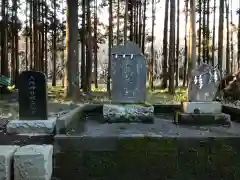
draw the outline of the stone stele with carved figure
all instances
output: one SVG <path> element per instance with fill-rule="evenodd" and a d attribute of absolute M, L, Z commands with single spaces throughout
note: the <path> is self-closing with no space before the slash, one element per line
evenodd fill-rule
<path fill-rule="evenodd" d="M 182 123 L 184 122 L 192 124 L 196 123 L 205 124 L 229 124 L 230 117 L 227 115 L 222 113 L 222 106 L 220 102 L 214 101 L 218 88 L 221 78 L 221 71 L 216 67 L 218 66 L 213 67 L 210 65 L 203 63 L 196 68 L 192 71 L 189 84 L 188 91 L 188 102 L 182 102 L 182 112 L 176 114 L 175 118 L 175 122 Z"/>

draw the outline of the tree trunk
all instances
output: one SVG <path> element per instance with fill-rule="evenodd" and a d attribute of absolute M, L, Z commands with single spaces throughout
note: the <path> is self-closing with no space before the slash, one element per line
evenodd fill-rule
<path fill-rule="evenodd" d="M 56 20 L 56 0 L 53 1 L 54 10 L 53 25 L 54 25 L 53 32 L 53 46 L 52 44 L 53 48 L 52 52 L 53 54 L 52 53 L 53 59 L 53 68 L 52 72 L 53 70 L 52 75 L 52 86 L 56 86 L 56 52 L 57 54 L 56 50 L 57 52 L 56 43 L 56 37 L 57 39 L 56 35 L 57 37 L 56 30 L 57 30 L 56 27 L 57 29 L 56 25 L 57 27 Z"/>
<path fill-rule="evenodd" d="M 26 20 L 26 24 L 25 29 L 26 27 L 25 31 L 26 29 L 25 44 L 25 69 L 27 72 L 28 68 L 28 34 L 29 36 L 28 32 L 29 34 L 28 29 L 28 0 L 26 0 L 25 4 L 26 2 L 26 7 L 25 12 L 26 10 L 25 14 Z"/>
<path fill-rule="evenodd" d="M 214 5 L 213 9 L 214 7 L 213 12 L 214 15 L 213 20 L 213 28 L 212 43 L 212 66 L 216 65 L 215 64 L 215 30 L 216 16 L 216 0 L 214 0 Z"/>
<path fill-rule="evenodd" d="M 203 62 L 207 63 L 206 62 L 206 0 L 203 0 L 203 31 L 202 29 L 203 37 L 203 43 L 202 41 L 203 45 L 203 58 L 202 56 Z"/>
<path fill-rule="evenodd" d="M 169 45 L 169 90 L 168 88 L 169 93 L 174 94 L 175 90 L 174 83 L 174 72 L 175 54 L 175 0 L 170 0 L 170 28 Z"/>
<path fill-rule="evenodd" d="M 82 24 L 81 41 L 81 87 L 85 93 L 87 91 L 86 82 L 86 52 L 85 48 L 86 42 L 86 0 L 82 0 Z"/>
<path fill-rule="evenodd" d="M 142 41 L 141 46 L 142 44 L 142 52 L 144 55 L 145 49 L 145 36 L 146 22 L 146 5 L 147 1 L 146 3 L 147 0 L 144 0 L 143 13 L 143 30 Z"/>
<path fill-rule="evenodd" d="M 107 83 L 107 90 L 109 94 L 109 98 L 111 95 L 111 89 L 110 87 L 111 83 L 110 85 L 111 81 L 110 83 L 111 77 L 111 61 L 112 51 L 111 53 L 112 47 L 112 41 L 113 37 L 112 39 L 113 33 L 113 13 L 112 0 L 109 0 L 109 33 L 108 40 L 109 38 L 108 47 L 108 66 Z M 124 28 L 124 42 L 125 42 L 127 37 L 125 36 L 127 36 L 126 31 L 127 33 L 126 25 L 127 27 L 127 19 L 125 19 L 126 23 L 125 21 Z M 125 11 L 125 17 L 127 17 L 126 13 Z M 127 9 L 126 6 L 125 8 Z"/>
<path fill-rule="evenodd" d="M 210 11 L 209 13 L 210 9 L 210 0 L 207 0 L 207 20 L 206 35 L 206 55 L 208 65 L 209 63 L 209 39 L 210 33 L 209 22 L 210 24 L 209 20 L 210 16 L 209 18 L 210 14 Z"/>
<path fill-rule="evenodd" d="M 234 62 L 233 64 L 234 60 L 233 59 L 234 50 L 233 43 L 233 19 L 232 4 L 232 0 L 231 1 L 231 24 L 230 22 L 231 26 L 231 34 L 230 38 L 231 36 L 230 42 L 231 40 L 231 54 L 230 52 L 231 56 L 230 60 L 231 58 L 231 74 L 234 72 L 233 67 Z"/>
<path fill-rule="evenodd" d="M 44 67 L 45 65 L 44 70 L 45 68 L 45 73 L 48 79 L 48 37 L 47 39 L 48 27 L 47 22 L 48 8 L 46 2 L 46 0 L 45 1 L 45 23 L 44 32 L 45 30 L 44 35 L 44 39 L 45 39 L 44 43 L 45 51 L 44 49 L 45 54 L 44 57 L 45 55 Z"/>
<path fill-rule="evenodd" d="M 75 92 L 77 93 L 79 89 L 78 76 L 77 78 L 78 66 L 78 37 L 78 26 L 78 0 L 67 0 L 67 15 L 66 42 L 66 52 L 67 56 L 65 72 L 65 80 L 64 93 L 65 97 L 69 97 L 73 98 Z"/>
<path fill-rule="evenodd" d="M 226 10 L 226 20 L 227 32 L 225 33 L 227 33 L 226 37 L 227 35 L 226 44 L 226 73 L 229 74 L 230 72 L 230 55 L 229 40 L 229 5 L 227 1 L 228 0 L 225 0 Z"/>
<path fill-rule="evenodd" d="M 195 68 L 196 64 L 196 22 L 195 24 L 196 20 L 195 21 L 196 17 L 196 9 L 195 11 L 196 7 L 195 0 L 190 0 L 190 7 L 191 11 L 189 12 L 191 12 L 190 21 L 190 45 L 191 49 L 190 53 L 191 61 L 190 65 L 191 65 L 189 68 L 189 76 L 191 71 L 191 70 Z"/>
<path fill-rule="evenodd" d="M 92 35 L 91 18 L 91 10 L 90 1 L 87 1 L 87 38 L 86 47 L 87 51 L 86 66 L 86 82 L 87 92 L 88 94 L 91 90 L 92 78 L 92 57 L 93 59 L 92 52 L 93 48 L 92 43 L 93 40 Z"/>
<path fill-rule="evenodd" d="M 33 27 L 32 29 L 33 23 L 33 1 L 35 0 L 30 0 L 30 70 L 34 69 L 33 68 Z"/>
<path fill-rule="evenodd" d="M 6 8 L 7 1 L 6 0 L 2 0 L 2 5 L 1 3 L 2 7 L 1 9 L 2 19 L 1 36 L 1 74 L 5 76 L 8 76 L 8 62 L 7 45 L 7 21 Z"/>
<path fill-rule="evenodd" d="M 176 51 L 176 55 L 175 70 L 175 74 L 176 72 L 175 77 L 175 86 L 178 87 L 179 81 L 179 66 L 178 68 L 179 60 L 179 29 L 180 23 L 179 25 L 180 21 L 179 22 L 180 11 L 179 13 L 180 9 L 179 10 L 180 6 L 180 0 L 177 0 L 177 36 Z"/>
<path fill-rule="evenodd" d="M 97 14 L 97 0 L 93 1 L 95 2 L 94 13 L 94 40 L 95 38 L 94 45 L 94 71 L 95 79 L 94 77 L 95 82 L 94 80 L 95 84 L 95 88 L 98 88 L 98 74 L 97 70 L 98 66 L 98 46 L 97 41 L 98 43 L 97 38 L 97 23 L 98 19 Z"/>
<path fill-rule="evenodd" d="M 188 45 L 187 41 L 188 43 L 187 38 L 187 32 L 188 16 L 188 0 L 186 0 L 185 3 L 185 35 L 184 40 L 185 44 L 184 53 L 185 51 L 184 58 L 184 65 L 183 70 L 184 68 L 183 77 L 183 86 L 186 86 L 187 78 L 187 70 L 188 66 L 187 68 L 188 62 L 187 64 L 188 60 L 188 47 L 187 43 Z"/>
<path fill-rule="evenodd" d="M 140 49 L 142 45 L 141 46 L 142 40 L 142 1 L 140 1 L 139 4 L 139 14 L 138 12 L 139 16 L 138 19 L 139 17 L 139 27 L 138 30 L 139 28 L 138 35 L 138 40 L 139 44 L 138 42 Z"/>
<path fill-rule="evenodd" d="M 202 25 L 201 27 L 202 19 L 202 2 L 201 4 L 202 0 L 199 0 L 199 27 L 198 36 L 199 40 L 198 45 L 198 65 L 200 65 L 201 61 L 201 49 L 202 41 L 201 43 L 202 40 L 201 38 L 202 34 Z"/>
<path fill-rule="evenodd" d="M 162 66 L 163 68 L 162 75 L 163 75 L 161 88 L 165 89 L 166 87 L 167 89 L 167 83 L 168 77 L 167 73 L 168 57 L 168 53 L 167 55 L 168 49 L 167 47 L 168 43 L 168 17 L 169 11 L 168 13 L 169 5 L 169 0 L 166 0 L 165 3 L 165 13 L 164 26 L 163 43 L 163 55 L 162 64 L 163 62 Z"/>
<path fill-rule="evenodd" d="M 219 12 L 219 25 L 218 29 L 219 27 L 218 32 L 218 64 L 220 71 L 222 71 L 222 67 L 223 53 L 223 36 L 224 20 L 224 1 L 220 1 Z"/>
<path fill-rule="evenodd" d="M 120 0 L 117 0 L 117 44 L 119 47 L 120 43 L 120 28 L 119 30 L 120 26 L 119 28 L 120 24 L 120 16 L 119 18 L 120 14 Z"/>
<path fill-rule="evenodd" d="M 238 70 L 240 67 L 240 9 L 239 7 L 238 14 L 238 56 L 237 56 Z"/>
<path fill-rule="evenodd" d="M 155 58 L 154 51 L 154 40 L 155 36 L 154 32 L 155 20 L 155 0 L 152 0 L 152 37 L 151 52 L 151 56 L 149 70 L 149 85 L 151 90 L 153 90 L 153 67 Z"/>
<path fill-rule="evenodd" d="M 124 43 L 126 43 L 127 39 L 127 33 L 128 27 L 127 29 L 128 21 L 128 0 L 125 0 L 125 10 L 124 25 Z M 109 5 L 113 3 L 111 2 L 109 2 Z M 109 14 L 109 15 L 113 13 L 112 12 L 110 13 Z M 113 0 L 108 0 L 111 1 Z M 112 10 L 112 7 L 111 8 Z M 110 17 L 109 18 L 110 20 Z"/>
<path fill-rule="evenodd" d="M 39 70 L 38 63 L 39 58 L 38 57 L 39 53 L 38 52 L 38 34 L 37 23 L 38 25 L 37 18 L 37 2 L 35 1 L 33 1 L 33 37 L 34 45 L 33 43 L 34 47 L 34 55 L 33 53 L 34 59 L 33 58 L 34 66 L 34 70 Z"/>

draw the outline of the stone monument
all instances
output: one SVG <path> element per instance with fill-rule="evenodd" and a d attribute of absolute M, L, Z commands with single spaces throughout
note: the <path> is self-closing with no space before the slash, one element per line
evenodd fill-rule
<path fill-rule="evenodd" d="M 220 122 L 224 124 L 229 121 L 229 116 L 222 113 L 222 106 L 220 102 L 214 101 L 222 76 L 221 71 L 216 67 L 218 66 L 213 67 L 210 65 L 203 63 L 196 68 L 192 71 L 188 88 L 188 102 L 182 102 L 182 112 L 175 117 L 178 121 L 185 121 L 194 124 L 198 120 L 202 121 L 199 123 L 203 124 L 207 122 L 213 123 Z"/>
<path fill-rule="evenodd" d="M 145 103 L 147 90 L 146 91 L 147 71 L 147 65 L 146 60 L 138 46 L 138 45 L 132 42 L 127 42 L 125 46 L 119 46 L 113 47 L 112 52 L 112 72 L 111 76 L 112 80 L 112 102 L 121 103 L 134 103 L 136 104 L 141 103 Z"/>
<path fill-rule="evenodd" d="M 146 60 L 138 46 L 138 45 L 133 42 L 128 41 L 125 45 L 113 47 L 112 52 L 112 71 L 111 75 L 112 81 L 112 104 L 106 105 L 103 106 L 103 114 L 105 119 L 109 122 L 126 122 L 124 121 L 135 122 L 144 121 L 144 122 L 153 120 L 153 107 L 145 104 L 146 100 L 147 90 L 146 86 L 147 76 L 147 64 Z"/>
<path fill-rule="evenodd" d="M 25 71 L 20 74 L 19 79 L 18 89 L 19 103 L 19 119 L 22 120 L 47 120 L 48 118 L 47 105 L 47 87 L 45 74 L 41 72 L 33 71 Z"/>

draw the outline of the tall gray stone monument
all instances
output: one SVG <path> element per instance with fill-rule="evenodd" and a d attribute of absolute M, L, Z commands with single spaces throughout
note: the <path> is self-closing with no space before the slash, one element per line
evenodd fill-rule
<path fill-rule="evenodd" d="M 129 41 L 123 46 L 119 46 L 113 47 L 112 52 L 112 103 L 133 103 L 135 104 L 140 103 L 145 103 L 147 90 L 146 88 L 147 72 L 147 65 L 146 61 L 139 48 L 138 45 L 133 42 Z"/>

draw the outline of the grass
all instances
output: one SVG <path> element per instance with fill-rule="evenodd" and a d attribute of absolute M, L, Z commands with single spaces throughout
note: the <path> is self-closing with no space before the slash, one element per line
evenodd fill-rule
<path fill-rule="evenodd" d="M 167 89 L 160 89 L 162 90 L 157 89 L 153 91 L 148 91 L 147 98 L 147 104 L 178 104 L 182 101 L 186 101 L 187 97 L 186 88 L 177 88 L 174 95 L 172 95 L 168 93 Z M 80 102 L 85 103 L 110 103 L 110 100 L 108 96 L 107 89 L 105 88 L 92 88 L 92 91 L 90 95 L 87 95 L 83 93 L 81 93 L 79 100 Z M 49 87 L 48 90 L 49 97 L 54 99 L 59 102 L 66 101 L 63 97 L 63 95 L 64 91 L 62 87 L 57 86 L 55 87 Z"/>

